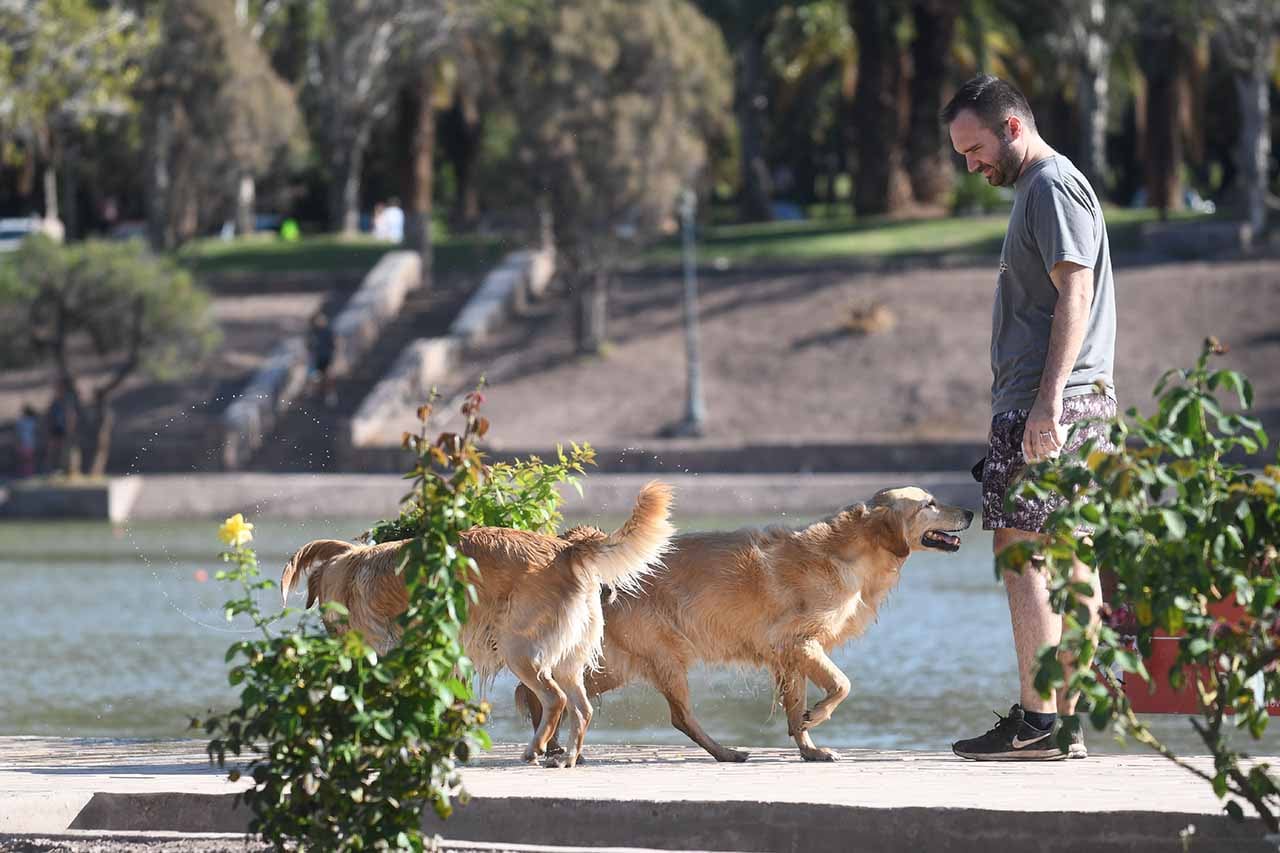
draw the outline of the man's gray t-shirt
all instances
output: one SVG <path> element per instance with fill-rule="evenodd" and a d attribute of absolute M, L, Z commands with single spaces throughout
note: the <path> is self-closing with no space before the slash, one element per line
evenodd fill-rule
<path fill-rule="evenodd" d="M 1087 180 L 1066 157 L 1055 154 L 1029 166 L 1015 184 L 1014 203 L 1002 249 L 998 283 L 994 300 L 991 348 L 993 415 L 1016 409 L 1030 409 L 1036 400 L 1048 351 L 1052 322 L 1058 294 L 1048 272 L 1060 261 L 1070 261 L 1094 270 L 1094 293 L 1084 340 L 1064 390 L 1064 397 L 1093 393 L 1095 384 L 1101 382 L 1109 396 L 1115 397 L 1113 370 L 1116 325 L 1111 261 L 1101 206 Z"/>

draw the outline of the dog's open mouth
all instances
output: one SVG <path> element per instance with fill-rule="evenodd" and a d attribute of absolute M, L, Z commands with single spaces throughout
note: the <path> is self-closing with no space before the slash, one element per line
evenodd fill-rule
<path fill-rule="evenodd" d="M 921 541 L 925 547 L 950 552 L 955 552 L 960 548 L 961 542 L 960 538 L 948 532 L 940 530 L 927 530 L 923 535 Z"/>

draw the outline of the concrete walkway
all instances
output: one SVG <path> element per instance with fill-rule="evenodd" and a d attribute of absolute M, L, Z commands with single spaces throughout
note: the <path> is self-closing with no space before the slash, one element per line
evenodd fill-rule
<path fill-rule="evenodd" d="M 947 754 L 903 751 L 843 750 L 841 762 L 825 765 L 804 764 L 791 749 L 758 749 L 744 765 L 719 765 L 695 748 L 603 745 L 589 746 L 587 763 L 574 770 L 547 770 L 522 764 L 517 745 L 502 744 L 479 758 L 463 775 L 472 800 L 447 823 L 427 827 L 451 839 L 484 842 L 729 851 L 795 851 L 1178 850 L 1179 832 L 1194 824 L 1193 851 L 1273 851 L 1256 819 L 1239 826 L 1226 819 L 1207 784 L 1156 756 L 1107 755 L 1080 761 L 1027 764 L 965 762 Z M 133 742 L 35 738 L 0 738 L 0 834 L 94 831 L 244 832 L 248 812 L 232 808 L 230 794 L 243 787 L 206 763 L 203 741 Z"/>

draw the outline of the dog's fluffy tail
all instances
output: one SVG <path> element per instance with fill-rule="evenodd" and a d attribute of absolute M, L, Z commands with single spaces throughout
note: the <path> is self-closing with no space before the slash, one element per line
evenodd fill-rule
<path fill-rule="evenodd" d="M 306 606 L 311 607 L 317 599 L 318 591 L 309 581 L 311 573 L 317 568 L 330 560 L 350 552 L 360 546 L 344 541 L 323 539 L 313 541 L 301 547 L 288 562 L 283 571 L 280 584 L 283 603 L 287 605 L 288 596 L 295 581 L 299 576 L 308 580 L 308 593 Z"/>
<path fill-rule="evenodd" d="M 670 485 L 654 480 L 641 489 L 631 516 L 623 526 L 604 538 L 575 538 L 572 547 L 574 557 L 602 584 L 624 592 L 634 593 L 640 590 L 643 578 L 652 571 L 668 548 L 675 529 L 669 521 L 672 492 Z"/>

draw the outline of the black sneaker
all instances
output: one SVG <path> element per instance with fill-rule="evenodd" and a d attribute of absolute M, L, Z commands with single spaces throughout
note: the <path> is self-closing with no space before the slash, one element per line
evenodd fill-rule
<path fill-rule="evenodd" d="M 990 730 L 980 737 L 956 742 L 952 746 L 954 753 L 963 758 L 978 760 L 1056 760 L 1066 758 L 1068 754 L 1060 749 L 1056 742 L 1057 725 L 1046 730 L 1037 729 L 1025 720 L 1025 713 L 1020 705 L 1016 704 L 1011 707 L 1008 717 L 996 714 L 1000 721 Z M 1079 746 L 1083 747 L 1083 738 Z"/>

